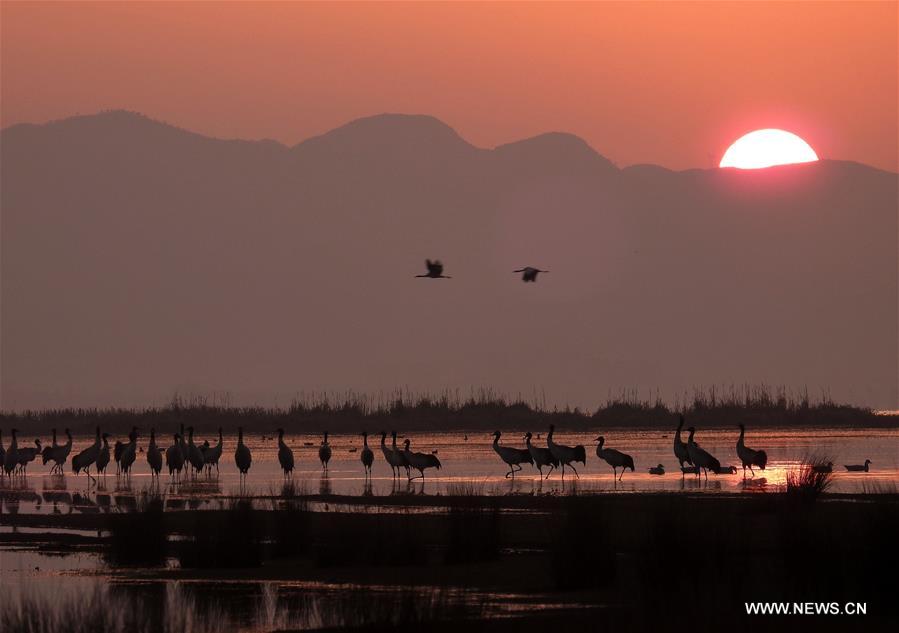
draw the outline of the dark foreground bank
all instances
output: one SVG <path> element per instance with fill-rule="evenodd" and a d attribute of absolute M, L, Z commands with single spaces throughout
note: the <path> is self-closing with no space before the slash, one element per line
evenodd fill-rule
<path fill-rule="evenodd" d="M 342 498 L 273 498 L 266 509 L 237 499 L 227 511 L 165 511 L 160 500 L 146 498 L 133 513 L 3 516 L 3 526 L 31 529 L 2 533 L 2 541 L 58 551 L 100 551 L 115 581 L 140 580 L 146 588 L 168 579 L 197 582 L 222 580 L 333 583 L 343 586 L 408 588 L 373 600 L 371 592 L 346 592 L 335 627 L 368 630 L 400 630 L 414 625 L 440 631 L 575 627 L 592 630 L 718 630 L 725 623 L 728 630 L 886 630 L 899 622 L 894 579 L 899 565 L 899 497 L 893 494 L 842 496 L 777 493 L 726 498 L 703 495 L 626 494 L 562 497 L 438 497 L 414 506 L 381 505 L 377 500 L 351 511 L 331 511 Z M 850 616 L 746 615 L 746 602 L 866 604 L 867 615 Z M 148 623 L 166 611 L 152 608 L 153 590 L 128 594 L 146 607 Z M 488 609 L 485 596 L 516 596 L 508 614 Z M 13 612 L 5 607 L 0 624 L 16 631 Z M 86 531 L 59 538 L 49 533 L 62 527 Z"/>

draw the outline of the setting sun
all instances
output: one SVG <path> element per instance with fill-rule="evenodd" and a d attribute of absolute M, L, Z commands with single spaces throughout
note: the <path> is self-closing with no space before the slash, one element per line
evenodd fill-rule
<path fill-rule="evenodd" d="M 761 129 L 749 133 L 741 137 L 730 146 L 724 154 L 718 167 L 733 167 L 743 169 L 755 169 L 787 164 L 801 163 L 817 161 L 818 157 L 809 144 L 797 135 L 780 129 Z"/>

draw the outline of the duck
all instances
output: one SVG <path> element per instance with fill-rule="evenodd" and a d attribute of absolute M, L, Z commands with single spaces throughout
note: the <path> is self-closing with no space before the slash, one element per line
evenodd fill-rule
<path fill-rule="evenodd" d="M 850 472 L 869 472 L 869 466 L 872 462 L 868 459 L 866 459 L 863 465 L 844 465 L 845 469 Z"/>
<path fill-rule="evenodd" d="M 649 468 L 649 474 L 656 475 L 660 476 L 666 474 L 663 466 L 661 463 L 656 466 Z"/>

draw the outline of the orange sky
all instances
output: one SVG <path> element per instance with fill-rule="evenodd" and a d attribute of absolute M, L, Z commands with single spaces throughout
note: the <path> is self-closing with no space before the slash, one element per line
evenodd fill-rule
<path fill-rule="evenodd" d="M 550 130 L 570 131 L 585 138 L 595 149 L 620 165 L 648 162 L 675 168 L 712 167 L 735 137 L 757 127 L 784 127 L 807 139 L 823 158 L 850 159 L 897 171 L 897 3 L 833 3 L 427 4 L 147 3 L 2 3 L 0 125 L 34 122 L 112 108 L 132 109 L 185 128 L 220 137 L 271 138 L 290 144 L 358 117 L 386 111 L 432 114 L 448 123 L 474 144 L 488 147 Z"/>

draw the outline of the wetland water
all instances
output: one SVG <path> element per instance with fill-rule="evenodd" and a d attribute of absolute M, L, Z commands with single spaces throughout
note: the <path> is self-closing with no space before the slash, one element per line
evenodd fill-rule
<path fill-rule="evenodd" d="M 163 496 L 166 510 L 226 510 L 237 495 L 255 497 L 254 505 L 271 507 L 262 497 L 280 496 L 284 482 L 277 459 L 277 439 L 248 432 L 244 438 L 254 457 L 246 487 L 240 487 L 233 459 L 236 436 L 225 435 L 220 475 L 186 477 L 174 485 L 165 474 L 157 487 L 152 483 L 144 453 L 139 453 L 131 478 L 116 477 L 113 463 L 96 485 L 72 474 L 68 463 L 64 475 L 52 476 L 39 460 L 29 465 L 28 476 L 0 480 L 0 587 L 10 603 L 51 602 L 62 618 L 68 605 L 112 604 L 149 607 L 144 612 L 180 613 L 179 620 L 160 624 L 155 630 L 222 630 L 262 631 L 365 624 L 369 613 L 386 620 L 393 616 L 390 605 L 411 605 L 420 618 L 468 615 L 482 617 L 584 607 L 574 599 L 533 591 L 522 597 L 513 590 L 468 590 L 402 579 L 374 584 L 344 579 L 295 579 L 269 570 L 257 575 L 217 572 L 167 578 L 164 571 L 178 562 L 170 559 L 162 568 L 116 568 L 94 548 L 80 546 L 76 539 L 99 536 L 99 531 L 64 527 L 24 527 L 11 525 L 13 515 L 113 515 L 139 509 L 145 492 Z M 482 432 L 410 434 L 413 451 L 436 452 L 444 467 L 426 472 L 426 482 L 394 481 L 381 453 L 378 436 L 370 445 L 376 455 L 372 480 L 366 485 L 360 464 L 361 436 L 331 435 L 333 455 L 327 475 L 323 475 L 317 456 L 320 438 L 312 435 L 286 436 L 286 441 L 295 451 L 297 469 L 292 479 L 296 494 L 374 496 L 372 506 L 341 504 L 338 497 L 313 502 L 312 511 L 385 512 L 375 499 L 392 495 L 547 495 L 660 492 L 709 494 L 719 498 L 782 489 L 787 474 L 809 455 L 825 456 L 834 461 L 834 493 L 895 492 L 899 476 L 899 429 L 802 428 L 760 430 L 747 434 L 747 446 L 768 451 L 768 469 L 743 482 L 742 471 L 736 475 L 710 475 L 708 482 L 681 476 L 672 452 L 673 431 L 604 429 L 607 446 L 633 455 L 637 469 L 616 483 L 607 464 L 595 457 L 595 435 L 557 430 L 558 443 L 586 445 L 587 466 L 578 465 L 580 480 L 567 474 L 564 485 L 558 472 L 543 482 L 529 464 L 513 481 L 502 476 L 506 469 L 492 448 L 492 435 Z M 724 464 L 740 465 L 735 453 L 736 428 L 699 431 L 696 440 Z M 505 431 L 501 444 L 523 447 L 523 431 Z M 842 464 L 863 463 L 866 458 L 872 461 L 870 473 L 847 473 Z M 92 443 L 92 437 L 76 436 L 72 455 Z M 648 475 L 648 468 L 662 462 L 668 472 L 662 477 Z M 25 433 L 19 435 L 22 446 L 32 439 Z M 545 431 L 535 443 L 545 447 Z M 171 440 L 159 442 L 164 449 Z"/>
<path fill-rule="evenodd" d="M 735 449 L 738 430 L 714 429 L 697 432 L 696 441 L 725 465 L 738 466 L 738 475 L 710 475 L 708 481 L 682 476 L 672 452 L 673 431 L 656 429 L 607 429 L 603 430 L 607 446 L 632 455 L 637 472 L 627 472 L 619 483 L 614 480 L 611 468 L 595 454 L 597 432 L 573 433 L 557 430 L 557 443 L 586 446 L 587 465 L 577 464 L 580 479 L 567 472 L 564 485 L 558 470 L 542 482 L 535 468 L 526 464 L 514 481 L 503 476 L 507 469 L 493 450 L 491 435 L 482 431 L 410 434 L 413 451 L 428 452 L 435 451 L 442 464 L 441 470 L 427 469 L 424 481 L 394 480 L 379 448 L 379 438 L 369 442 L 375 456 L 372 480 L 366 484 L 360 459 L 362 440 L 360 436 L 330 435 L 333 454 L 327 474 L 323 474 L 317 455 L 320 438 L 312 435 L 286 436 L 285 441 L 295 451 L 296 469 L 291 480 L 299 493 L 347 495 L 436 494 L 533 494 L 546 493 L 698 491 L 724 494 L 784 486 L 787 473 L 812 454 L 833 460 L 835 477 L 831 492 L 854 493 L 886 489 L 899 483 L 899 428 L 791 428 L 748 431 L 746 446 L 767 451 L 769 467 L 744 482 Z M 130 478 L 117 478 L 113 462 L 95 486 L 83 475 L 74 475 L 68 462 L 63 476 L 51 476 L 39 458 L 28 466 L 28 476 L 0 479 L 0 498 L 4 512 L 67 512 L 72 505 L 89 511 L 133 504 L 135 496 L 153 486 L 145 454 L 139 452 Z M 235 435 L 225 435 L 219 474 L 182 477 L 181 483 L 174 483 L 163 473 L 154 491 L 202 508 L 207 500 L 238 495 L 263 496 L 280 495 L 284 479 L 277 458 L 277 440 L 256 432 L 245 434 L 245 442 L 252 451 L 253 463 L 242 490 L 234 462 Z M 523 431 L 503 431 L 502 445 L 524 447 Z M 862 464 L 871 459 L 870 472 L 847 473 L 843 464 Z M 75 436 L 72 456 L 93 442 L 93 437 Z M 648 468 L 662 463 L 667 471 L 664 476 L 649 475 Z M 33 438 L 22 432 L 19 446 L 27 445 Z M 158 443 L 164 450 L 172 440 L 162 437 Z M 545 432 L 533 443 L 545 447 Z M 208 438 L 214 444 L 216 437 L 199 435 L 197 444 Z M 141 436 L 138 446 L 145 447 L 147 439 Z"/>

